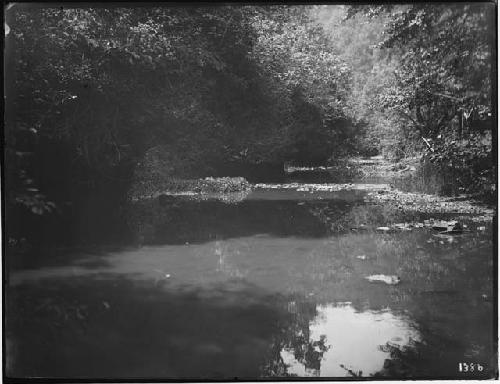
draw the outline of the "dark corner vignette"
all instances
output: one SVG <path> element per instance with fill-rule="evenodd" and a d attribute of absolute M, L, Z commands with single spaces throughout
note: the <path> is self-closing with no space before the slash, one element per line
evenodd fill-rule
<path fill-rule="evenodd" d="M 3 379 L 7 382 L 177 382 L 480 379 L 498 379 L 497 236 L 497 5 L 492 2 L 333 3 L 85 2 L 16 3 L 4 5 L 4 114 L 2 178 L 3 280 Z"/>

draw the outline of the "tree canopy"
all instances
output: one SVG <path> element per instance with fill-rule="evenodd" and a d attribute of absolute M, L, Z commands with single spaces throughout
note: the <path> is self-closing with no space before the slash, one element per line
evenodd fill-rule
<path fill-rule="evenodd" d="M 62 208 L 65 202 L 75 203 L 81 195 L 113 186 L 111 195 L 127 189 L 134 172 L 161 160 L 167 176 L 194 177 L 213 175 L 223 163 L 250 165 L 273 163 L 323 164 L 332 159 L 359 154 L 383 153 L 400 157 L 431 148 L 430 159 L 451 167 L 472 170 L 472 175 L 491 176 L 491 131 L 495 112 L 492 102 L 494 43 L 492 4 L 433 4 L 358 6 L 294 5 L 231 5 L 97 6 L 26 4 L 19 3 L 6 8 L 6 80 L 5 171 L 9 206 L 21 206 L 38 215 Z"/>

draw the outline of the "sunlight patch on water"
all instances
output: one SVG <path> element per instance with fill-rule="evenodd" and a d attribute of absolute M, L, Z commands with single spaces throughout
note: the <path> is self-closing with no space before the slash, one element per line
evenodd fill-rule
<path fill-rule="evenodd" d="M 383 369 L 385 360 L 390 358 L 390 353 L 387 347 L 387 343 L 392 347 L 402 349 L 411 345 L 412 341 L 420 341 L 420 336 L 417 330 L 412 327 L 408 319 L 394 314 L 389 311 L 376 311 L 357 312 L 348 302 L 340 305 L 322 305 L 317 307 L 318 315 L 309 326 L 311 345 L 324 345 L 323 349 L 309 351 L 309 355 L 319 359 L 319 365 L 307 360 L 308 352 L 305 353 L 305 358 L 296 359 L 293 350 L 286 348 L 281 351 L 281 356 L 288 367 L 288 373 L 297 375 L 301 377 L 322 376 L 327 377 L 340 377 L 356 375 L 367 376 L 373 375 Z"/>

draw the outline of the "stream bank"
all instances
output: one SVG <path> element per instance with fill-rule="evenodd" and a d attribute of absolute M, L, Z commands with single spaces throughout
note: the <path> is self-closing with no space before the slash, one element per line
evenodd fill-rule
<path fill-rule="evenodd" d="M 387 160 L 380 156 L 374 156 L 370 158 L 356 158 L 340 161 L 333 165 L 328 166 L 304 167 L 285 165 L 278 179 L 285 181 L 280 183 L 251 183 L 243 177 L 209 177 L 198 179 L 180 179 L 168 177 L 160 185 L 163 189 L 158 188 L 147 194 L 140 195 L 133 190 L 128 199 L 132 202 L 153 198 L 159 198 L 161 204 L 176 196 L 196 200 L 217 200 L 228 203 L 234 203 L 244 200 L 252 191 L 267 190 L 293 190 L 297 192 L 303 192 L 327 194 L 332 192 L 360 190 L 366 192 L 365 201 L 372 204 L 387 205 L 399 210 L 411 212 L 435 213 L 472 214 L 490 221 L 494 218 L 495 211 L 492 206 L 473 199 L 471 195 L 463 194 L 456 196 L 447 196 L 418 192 L 414 190 L 401 190 L 395 187 L 402 178 L 415 175 L 421 159 L 417 157 L 405 159 L 396 163 Z M 272 168 L 276 174 L 276 166 Z M 146 180 L 142 184 L 149 184 Z"/>

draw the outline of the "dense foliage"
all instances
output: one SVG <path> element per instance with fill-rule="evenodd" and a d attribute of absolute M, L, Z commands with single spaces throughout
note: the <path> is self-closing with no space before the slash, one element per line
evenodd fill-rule
<path fill-rule="evenodd" d="M 167 177 L 244 176 L 240 170 L 267 165 L 281 169 L 284 162 L 313 165 L 359 153 L 369 155 L 381 153 L 398 158 L 428 151 L 428 160 L 458 172 L 460 185 L 491 182 L 493 176 L 491 135 L 494 113 L 492 103 L 493 18 L 491 4 L 376 6 L 167 6 L 91 7 L 17 4 L 6 7 L 6 85 L 5 170 L 7 215 L 23 218 L 64 214 L 78 220 L 77 227 L 86 228 L 124 198 L 131 182 L 146 177 L 152 184 Z M 9 227 L 14 232 L 26 229 Z"/>
<path fill-rule="evenodd" d="M 6 164 L 7 202 L 13 216 L 22 205 L 36 215 L 71 206 L 75 217 L 87 216 L 89 205 L 107 206 L 107 198 L 117 203 L 128 187 L 135 169 L 152 168 L 155 161 L 164 174 L 182 177 L 196 177 L 217 174 L 221 165 L 233 162 L 243 166 L 267 163 L 282 165 L 284 161 L 323 162 L 344 144 L 334 139 L 345 127 L 345 98 L 349 74 L 339 58 L 333 54 L 321 27 L 310 16 L 310 10 L 305 7 L 212 6 L 208 7 L 99 7 L 91 8 L 40 6 L 18 4 L 7 9 L 6 68 L 8 74 L 6 106 Z M 98 200 L 88 204 L 89 194 Z"/>
<path fill-rule="evenodd" d="M 360 149 L 370 152 L 381 152 L 396 159 L 425 153 L 425 162 L 434 164 L 435 171 L 450 175 L 454 191 L 480 189 L 484 192 L 493 192 L 495 170 L 492 154 L 492 133 L 495 113 L 492 101 L 494 72 L 494 4 L 434 4 L 360 6 L 340 7 L 332 11 L 326 6 L 317 16 L 337 42 L 343 59 L 351 65 L 356 76 L 350 101 L 355 117 L 368 122 L 368 130 L 360 138 Z"/>

